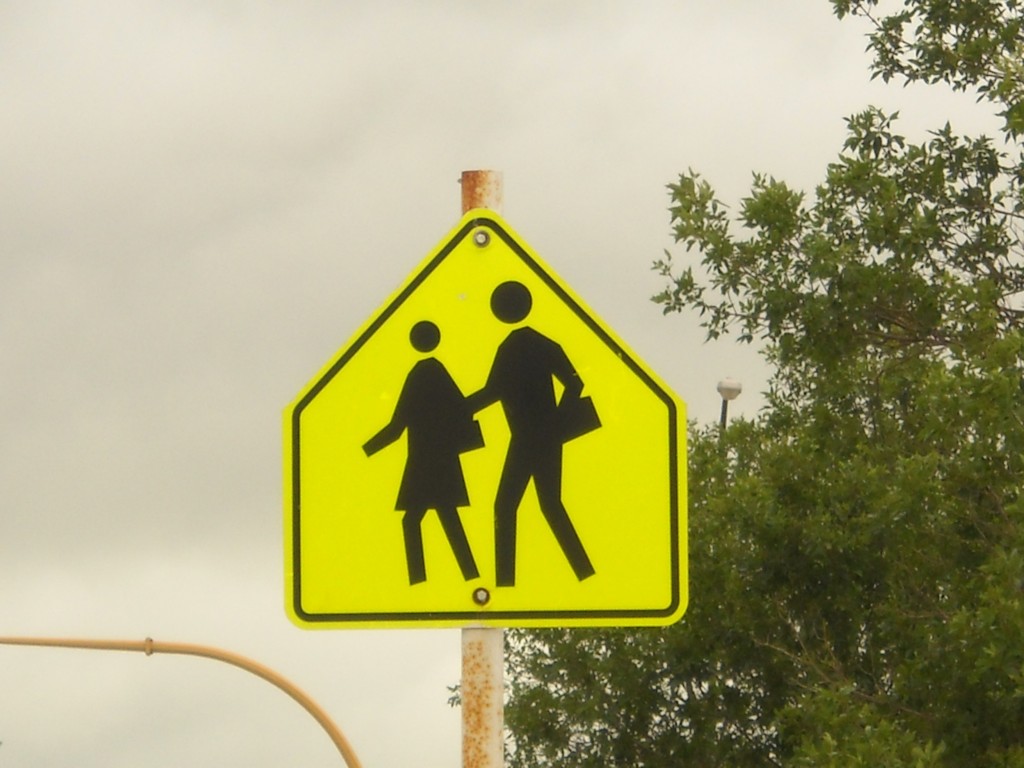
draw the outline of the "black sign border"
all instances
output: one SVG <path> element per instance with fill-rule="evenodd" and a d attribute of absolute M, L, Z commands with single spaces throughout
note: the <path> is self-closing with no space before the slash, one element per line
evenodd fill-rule
<path fill-rule="evenodd" d="M 442 622 L 471 624 L 476 622 L 493 626 L 536 626 L 539 621 L 546 626 L 556 626 L 559 619 L 587 620 L 595 625 L 613 626 L 618 619 L 625 626 L 671 617 L 681 606 L 681 572 L 678 458 L 678 415 L 675 400 L 607 332 L 497 221 L 484 215 L 468 220 L 458 231 L 384 309 L 296 404 L 291 415 L 292 452 L 291 457 L 292 608 L 296 617 L 308 624 L 379 624 L 428 625 Z M 670 603 L 665 608 L 564 610 L 489 610 L 426 612 L 380 612 L 312 613 L 302 608 L 301 539 L 301 413 L 444 260 L 468 235 L 485 226 L 512 250 L 550 290 L 558 296 L 666 406 L 669 417 L 668 442 L 672 588 Z"/>

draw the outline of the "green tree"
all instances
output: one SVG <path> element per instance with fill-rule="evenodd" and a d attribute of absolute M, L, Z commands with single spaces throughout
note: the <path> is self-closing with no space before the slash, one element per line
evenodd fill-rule
<path fill-rule="evenodd" d="M 711 339 L 733 332 L 742 341 L 758 340 L 773 369 L 765 408 L 755 420 L 735 422 L 721 436 L 717 427 L 691 427 L 690 445 L 691 607 L 681 623 L 665 629 L 514 632 L 509 637 L 511 764 L 515 766 L 1024 766 L 1024 297 L 1024 157 L 1020 137 L 1024 129 L 1024 13 L 1016 0 L 908 0 L 895 12 L 881 14 L 876 3 L 831 0 L 837 14 L 871 18 L 874 75 L 972 89 L 1006 119 L 1002 141 L 956 135 L 948 124 L 917 143 L 898 134 L 896 117 L 871 108 L 849 119 L 846 143 L 810 197 L 773 178 L 757 176 L 735 219 L 700 174 L 688 172 L 670 186 L 672 223 L 680 251 L 656 263 L 667 288 L 656 298 L 668 312 L 697 310 Z"/>

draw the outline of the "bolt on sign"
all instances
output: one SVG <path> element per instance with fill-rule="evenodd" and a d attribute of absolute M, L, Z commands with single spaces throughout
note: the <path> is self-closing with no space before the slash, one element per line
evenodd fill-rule
<path fill-rule="evenodd" d="M 287 409 L 284 418 L 286 597 L 289 616 L 302 627 L 612 626 L 669 624 L 681 618 L 687 603 L 685 406 L 494 211 L 472 210 L 307 386 Z"/>

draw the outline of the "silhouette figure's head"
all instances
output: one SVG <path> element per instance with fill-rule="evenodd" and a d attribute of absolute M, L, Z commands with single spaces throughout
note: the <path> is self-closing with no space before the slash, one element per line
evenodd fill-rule
<path fill-rule="evenodd" d="M 493 314 L 500 320 L 506 323 L 516 323 L 526 318 L 532 307 L 532 298 L 528 288 L 518 281 L 507 281 L 496 287 L 491 296 L 491 306 Z"/>
<path fill-rule="evenodd" d="M 433 322 L 427 321 L 420 321 L 413 326 L 410 333 L 410 341 L 412 345 L 417 351 L 424 352 L 429 352 L 433 350 L 438 346 L 440 339 L 440 332 L 437 326 Z"/>

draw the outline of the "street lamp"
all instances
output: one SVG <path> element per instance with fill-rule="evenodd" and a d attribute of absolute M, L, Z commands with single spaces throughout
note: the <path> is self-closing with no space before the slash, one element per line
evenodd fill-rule
<path fill-rule="evenodd" d="M 275 686 L 288 695 L 314 717 L 335 744 L 348 768 L 361 768 L 361 764 L 344 735 L 327 714 L 317 703 L 294 684 L 275 671 L 241 655 L 215 647 L 181 643 L 159 642 L 147 637 L 144 641 L 73 639 L 63 638 L 17 637 L 0 637 L 0 645 L 73 648 L 98 650 L 143 652 L 148 656 L 158 653 L 204 657 L 229 664 L 251 673 Z"/>
<path fill-rule="evenodd" d="M 728 405 L 729 401 L 734 400 L 742 391 L 742 384 L 738 380 L 728 377 L 719 381 L 717 385 L 717 390 L 722 398 L 722 402 L 720 422 L 720 427 L 724 430 L 726 426 L 728 413 Z"/>

